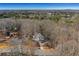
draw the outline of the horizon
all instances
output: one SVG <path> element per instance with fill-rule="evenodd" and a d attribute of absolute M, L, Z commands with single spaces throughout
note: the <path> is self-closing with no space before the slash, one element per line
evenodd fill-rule
<path fill-rule="evenodd" d="M 0 10 L 79 10 L 79 3 L 0 3 Z"/>

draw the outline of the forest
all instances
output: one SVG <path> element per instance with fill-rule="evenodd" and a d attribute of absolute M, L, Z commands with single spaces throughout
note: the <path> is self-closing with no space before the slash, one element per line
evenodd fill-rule
<path fill-rule="evenodd" d="M 77 10 L 0 10 L 0 56 L 78 56 L 79 54 L 79 46 L 78 48 L 79 44 L 79 11 Z"/>

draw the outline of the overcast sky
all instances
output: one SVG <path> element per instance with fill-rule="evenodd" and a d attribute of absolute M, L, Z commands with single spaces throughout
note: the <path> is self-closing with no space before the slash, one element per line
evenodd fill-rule
<path fill-rule="evenodd" d="M 41 9 L 45 9 L 44 10 L 49 9 L 53 10 L 51 9 L 79 9 L 79 3 L 0 3 L 0 10 L 1 10 L 5 9 L 3 10 L 9 9 L 13 9 L 17 10 L 18 9 L 24 9 L 24 10 L 28 9 L 26 10 L 31 9 L 31 10 L 34 9 L 39 9 L 37 10 Z"/>

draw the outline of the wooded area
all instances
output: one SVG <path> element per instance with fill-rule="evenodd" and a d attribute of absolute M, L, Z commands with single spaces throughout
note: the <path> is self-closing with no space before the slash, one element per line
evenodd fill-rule
<path fill-rule="evenodd" d="M 38 10 L 40 11 L 28 10 L 24 11 L 24 10 L 13 11 L 9 10 L 11 11 L 3 11 L 3 13 L 0 13 L 0 55 L 5 56 L 36 56 L 34 55 L 39 56 L 45 56 L 43 55 L 49 56 L 47 55 L 52 56 L 64 56 L 62 55 L 67 56 L 67 55 L 70 56 L 75 56 L 79 55 L 79 46 L 78 48 L 79 42 L 79 11 L 73 10 L 74 11 L 66 10 L 61 10 L 57 11 L 59 10 L 53 11 L 54 10 L 49 11 L 51 10 L 46 11 Z M 0 12 L 2 12 L 1 10 Z"/>

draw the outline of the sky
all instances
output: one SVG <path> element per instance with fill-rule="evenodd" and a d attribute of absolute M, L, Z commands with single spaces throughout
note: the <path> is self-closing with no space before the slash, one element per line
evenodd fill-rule
<path fill-rule="evenodd" d="M 79 10 L 79 3 L 0 3 L 0 10 L 16 10 L 20 9 L 25 10 L 34 10 L 32 9 L 37 10 L 50 10 L 57 9 L 55 10 L 60 9 L 75 9 Z"/>

